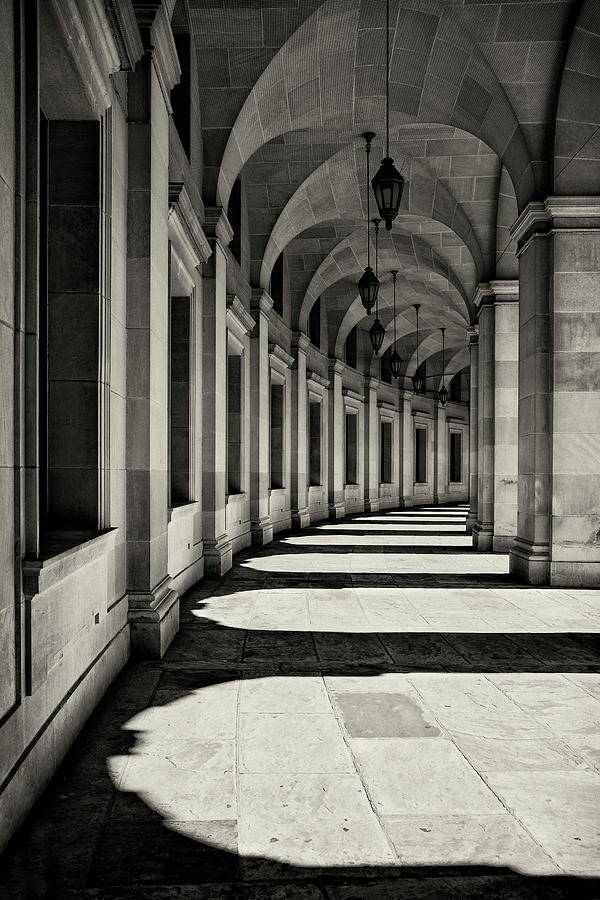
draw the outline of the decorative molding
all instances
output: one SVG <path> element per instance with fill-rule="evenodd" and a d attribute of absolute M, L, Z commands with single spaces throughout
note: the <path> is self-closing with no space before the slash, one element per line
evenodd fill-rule
<path fill-rule="evenodd" d="M 477 325 L 467 327 L 466 331 L 467 337 L 467 342 L 470 347 L 478 344 L 479 340 L 479 326 Z"/>
<path fill-rule="evenodd" d="M 378 408 L 389 412 L 398 413 L 398 410 L 394 404 L 388 401 L 382 400 L 377 400 L 377 406 Z"/>
<path fill-rule="evenodd" d="M 172 112 L 170 101 L 170 93 L 173 87 L 179 82 L 181 75 L 181 70 L 167 9 L 165 3 L 160 0 L 132 0 L 133 5 L 143 44 L 146 51 L 151 55 L 168 112 Z"/>
<path fill-rule="evenodd" d="M 227 247 L 230 243 L 233 237 L 233 229 L 223 208 L 216 206 L 207 206 L 205 210 L 204 230 L 209 239 L 216 239 L 223 247 Z"/>
<path fill-rule="evenodd" d="M 291 339 L 291 345 L 293 350 L 297 350 L 306 354 L 311 344 L 310 340 L 304 332 L 300 331 L 293 331 Z"/>
<path fill-rule="evenodd" d="M 519 297 L 519 283 L 518 279 L 504 279 L 500 280 L 493 280 L 490 282 L 490 286 L 496 298 L 503 301 L 518 301 Z"/>
<path fill-rule="evenodd" d="M 180 254 L 191 268 L 196 268 L 202 263 L 206 263 L 212 251 L 211 247 L 194 210 L 188 193 L 183 183 L 171 183 L 169 185 L 169 207 L 168 220 L 170 236 L 173 243 L 177 244 Z"/>
<path fill-rule="evenodd" d="M 342 375 L 346 368 L 344 363 L 339 360 L 335 359 L 329 359 L 328 368 L 329 373 L 333 375 L 335 374 Z"/>
<path fill-rule="evenodd" d="M 600 231 L 600 197 L 591 196 L 561 197 L 551 196 L 542 201 L 530 202 L 510 228 L 510 236 L 518 245 L 517 256 L 522 253 L 531 238 L 537 235 L 547 236 L 557 231 L 568 230 Z"/>
<path fill-rule="evenodd" d="M 311 382 L 315 385 L 324 388 L 328 388 L 330 385 L 330 380 L 312 371 L 307 371 L 306 377 L 307 383 Z"/>
<path fill-rule="evenodd" d="M 260 288 L 256 288 L 252 290 L 251 299 L 251 310 L 254 312 L 261 312 L 265 315 L 268 316 L 272 309 L 273 305 L 273 300 L 267 291 Z"/>
<path fill-rule="evenodd" d="M 249 335 L 252 331 L 255 324 L 255 320 L 245 308 L 239 298 L 234 294 L 227 294 L 227 307 L 226 314 L 228 327 L 239 333 Z"/>
<path fill-rule="evenodd" d="M 349 388 L 343 388 L 342 393 L 343 397 L 360 402 L 362 405 L 364 402 L 364 395 L 360 393 Z"/>
<path fill-rule="evenodd" d="M 294 361 L 293 357 L 288 354 L 281 346 L 275 343 L 269 343 L 269 357 L 270 365 L 287 369 L 291 367 Z"/>
<path fill-rule="evenodd" d="M 106 0 L 106 13 L 116 45 L 122 71 L 132 71 L 143 53 L 143 46 L 132 0 Z"/>

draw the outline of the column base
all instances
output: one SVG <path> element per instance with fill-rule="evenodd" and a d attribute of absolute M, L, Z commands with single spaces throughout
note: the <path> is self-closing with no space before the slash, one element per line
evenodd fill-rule
<path fill-rule="evenodd" d="M 513 545 L 515 539 L 514 535 L 495 535 L 493 537 L 493 551 L 500 553 L 509 553 Z"/>
<path fill-rule="evenodd" d="M 374 498 L 370 499 L 365 499 L 364 504 L 364 512 L 371 513 L 375 513 L 380 511 L 380 498 Z"/>
<path fill-rule="evenodd" d="M 262 546 L 272 542 L 273 538 L 273 526 L 269 517 L 264 517 L 262 520 L 251 522 L 251 526 L 252 544 Z"/>
<path fill-rule="evenodd" d="M 168 576 L 151 592 L 128 592 L 130 636 L 132 657 L 146 659 L 161 659 L 179 628 L 179 595 L 172 587 L 172 579 Z"/>
<path fill-rule="evenodd" d="M 534 544 L 518 537 L 514 541 L 510 550 L 509 559 L 509 568 L 510 574 L 523 583 L 534 585 L 548 584 L 550 579 L 550 561 L 549 546 L 545 544 Z"/>
<path fill-rule="evenodd" d="M 481 552 L 493 552 L 493 528 L 491 524 L 483 523 L 476 521 L 473 526 L 472 531 L 474 548 Z"/>
<path fill-rule="evenodd" d="M 310 524 L 310 512 L 307 506 L 297 510 L 292 510 L 291 516 L 292 528 L 298 529 L 307 528 Z"/>
<path fill-rule="evenodd" d="M 204 539 L 205 574 L 219 577 L 226 573 L 232 566 L 232 544 L 225 533 L 216 539 Z"/>
<path fill-rule="evenodd" d="M 337 502 L 331 503 L 330 502 L 328 507 L 329 513 L 329 518 L 335 520 L 343 518 L 345 515 L 345 504 L 342 500 Z"/>
<path fill-rule="evenodd" d="M 466 530 L 468 534 L 472 534 L 474 526 L 476 522 L 476 514 L 469 512 L 466 521 Z"/>

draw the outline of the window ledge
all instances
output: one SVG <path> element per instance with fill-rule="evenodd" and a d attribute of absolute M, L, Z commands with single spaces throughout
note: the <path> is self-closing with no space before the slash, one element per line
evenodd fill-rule
<path fill-rule="evenodd" d="M 38 558 L 25 558 L 22 563 L 23 579 L 23 590 L 26 597 L 31 598 L 55 585 L 86 565 L 104 556 L 114 547 L 117 527 L 92 534 L 88 532 L 62 532 L 63 543 L 69 540 L 74 542 L 64 549 L 52 549 L 52 543 Z M 57 547 L 61 542 L 56 538 L 53 545 Z M 51 533 L 58 536 L 60 532 Z"/>
<path fill-rule="evenodd" d="M 169 521 L 186 518 L 194 514 L 200 510 L 200 501 L 188 501 L 190 502 L 179 504 L 169 508 Z"/>

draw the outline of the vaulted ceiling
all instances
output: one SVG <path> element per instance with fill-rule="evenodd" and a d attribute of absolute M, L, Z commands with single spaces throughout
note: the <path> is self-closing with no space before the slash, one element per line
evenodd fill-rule
<path fill-rule="evenodd" d="M 466 326 L 473 321 L 472 297 L 477 284 L 495 277 L 515 278 L 518 268 L 508 229 L 527 201 L 548 195 L 555 187 L 554 153 L 564 164 L 572 147 L 600 117 L 600 101 L 592 116 L 557 99 L 565 60 L 570 97 L 584 78 L 588 94 L 600 85 L 600 16 L 583 0 L 391 0 L 391 46 L 390 83 L 391 153 L 407 180 L 401 210 L 391 233 L 381 232 L 379 269 L 382 282 L 380 311 L 390 347 L 392 310 L 390 269 L 398 269 L 397 341 L 408 367 L 415 351 L 413 303 L 422 303 L 423 349 L 426 354 L 439 354 L 439 327 L 448 327 L 449 359 L 461 362 Z M 345 338 L 354 324 L 365 330 L 371 324 L 358 299 L 356 283 L 366 263 L 366 179 L 363 131 L 374 130 L 373 170 L 383 154 L 385 122 L 385 0 L 189 0 L 201 89 L 205 200 L 226 207 L 234 182 L 243 179 L 249 214 L 251 284 L 268 289 L 272 267 L 285 250 L 291 286 L 291 327 L 305 329 L 312 304 L 320 297 L 326 309 L 329 353 L 340 355 Z M 557 109 L 566 123 L 559 141 L 553 128 Z M 578 183 L 589 168 L 572 168 L 571 182 Z M 573 52 L 569 44 L 573 33 L 578 44 Z"/>

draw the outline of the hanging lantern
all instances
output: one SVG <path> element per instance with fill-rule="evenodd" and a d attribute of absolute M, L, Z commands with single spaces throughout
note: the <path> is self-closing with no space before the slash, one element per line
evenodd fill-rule
<path fill-rule="evenodd" d="M 392 229 L 392 223 L 398 213 L 402 197 L 405 180 L 395 167 L 393 159 L 387 157 L 382 160 L 380 168 L 372 180 L 372 185 L 380 216 L 385 221 L 385 226 L 388 231 Z"/>
<path fill-rule="evenodd" d="M 419 374 L 419 316 L 420 304 L 413 304 L 416 312 L 416 338 L 417 342 L 416 347 L 416 370 L 415 375 L 412 380 L 415 394 L 421 394 L 425 393 L 425 381 L 422 375 Z"/>
<path fill-rule="evenodd" d="M 362 304 L 367 314 L 370 314 L 377 300 L 380 283 L 377 277 L 373 271 L 370 264 L 370 237 L 369 233 L 370 221 L 370 198 L 369 183 L 370 171 L 369 164 L 372 138 L 376 135 L 371 132 L 362 133 L 366 143 L 367 171 L 367 265 L 362 276 L 358 282 L 358 288 Z"/>
<path fill-rule="evenodd" d="M 377 317 L 369 330 L 369 335 L 374 352 L 377 356 L 381 349 L 385 335 L 385 330 L 382 324 Z"/>
<path fill-rule="evenodd" d="M 388 231 L 392 229 L 392 223 L 398 213 L 402 197 L 405 180 L 394 165 L 394 160 L 390 157 L 389 146 L 389 110 L 390 106 L 389 97 L 390 71 L 390 1 L 386 0 L 386 154 L 377 173 L 372 180 L 372 185 L 380 216 L 385 221 L 385 226 Z"/>
<path fill-rule="evenodd" d="M 358 288 L 363 306 L 369 315 L 376 303 L 380 284 L 371 267 L 367 266 L 358 283 Z"/>
<path fill-rule="evenodd" d="M 441 328 L 442 336 L 442 386 L 438 393 L 438 397 L 441 407 L 445 408 L 448 401 L 448 392 L 445 386 L 445 328 Z"/>
<path fill-rule="evenodd" d="M 402 364 L 402 360 L 396 348 L 397 335 L 396 324 L 396 282 L 398 270 L 391 270 L 391 272 L 393 283 L 393 338 L 394 348 L 390 356 L 390 365 L 393 378 L 399 378 Z"/>

